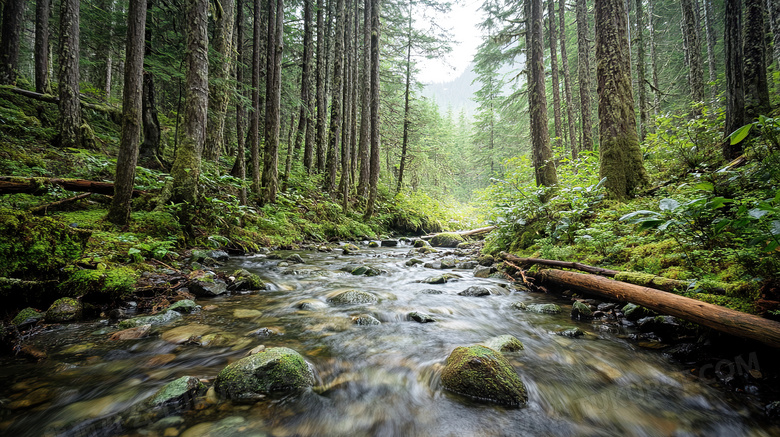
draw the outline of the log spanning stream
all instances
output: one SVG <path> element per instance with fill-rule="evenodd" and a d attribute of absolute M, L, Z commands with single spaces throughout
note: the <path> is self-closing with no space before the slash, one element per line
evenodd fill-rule
<path fill-rule="evenodd" d="M 38 363 L 5 357 L 0 363 L 0 434 L 11 436 L 67 435 L 222 436 L 776 436 L 780 429 L 764 420 L 760 405 L 718 389 L 655 350 L 643 349 L 625 338 L 626 330 L 570 319 L 571 302 L 557 296 L 517 291 L 505 280 L 475 278 L 470 270 L 451 270 L 463 278 L 440 285 L 417 282 L 444 272 L 420 266 L 406 266 L 411 247 L 364 248 L 357 254 L 298 252 L 306 263 L 279 267 L 280 261 L 258 256 L 232 258 L 222 269 L 229 272 L 241 267 L 259 275 L 272 286 L 258 293 L 196 300 L 204 308 L 170 323 L 154 327 L 153 335 L 137 340 L 111 341 L 108 336 L 120 328 L 106 320 L 53 326 L 30 340 L 49 357 Z M 252 403 L 196 400 L 190 408 L 127 430 L 114 419 L 153 394 L 163 385 L 182 376 L 193 376 L 211 384 L 222 369 L 262 343 L 267 347 L 283 346 L 299 352 L 315 369 L 315 388 L 282 396 L 269 396 Z M 453 348 L 483 343 L 487 339 L 509 333 L 524 342 L 525 350 L 503 353 L 527 387 L 528 404 L 521 408 L 510 408 L 471 399 L 444 390 L 440 377 L 443 364 Z M 339 305 L 326 302 L 334 291 L 347 288 L 368 291 L 379 297 L 378 303 Z M 562 314 L 540 314 L 518 310 L 513 303 L 559 303 Z M 358 276 L 342 271 L 346 265 L 365 264 L 383 272 L 378 276 Z M 474 284 L 489 287 L 493 294 L 479 297 L 457 295 Z M 435 323 L 419 323 L 407 317 L 413 310 L 431 315 Z M 355 325 L 353 317 L 371 314 L 381 325 Z M 568 327 L 579 327 L 587 335 L 572 338 L 555 334 Z M 195 341 L 213 333 L 209 342 Z"/>

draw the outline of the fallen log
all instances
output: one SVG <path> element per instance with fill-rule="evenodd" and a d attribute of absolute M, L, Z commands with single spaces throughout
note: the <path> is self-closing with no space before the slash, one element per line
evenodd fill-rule
<path fill-rule="evenodd" d="M 95 193 L 87 192 L 88 193 L 83 193 L 76 196 L 42 205 L 35 207 L 30 209 L 30 212 L 35 215 L 45 215 L 49 209 L 55 209 L 61 206 L 72 203 L 90 196 Z"/>
<path fill-rule="evenodd" d="M 754 340 L 776 348 L 780 348 L 780 323 L 757 316 L 654 289 L 618 281 L 599 276 L 552 269 L 548 269 L 533 273 L 525 272 L 542 283 L 573 289 L 620 301 L 634 303 L 663 314 L 670 315 L 735 336 Z"/>
<path fill-rule="evenodd" d="M 536 264 L 559 268 L 563 268 L 582 271 L 589 273 L 612 277 L 619 281 L 631 283 L 637 285 L 646 286 L 667 291 L 686 290 L 691 286 L 691 282 L 672 279 L 652 274 L 637 272 L 624 272 L 587 265 L 582 263 L 553 260 L 534 258 L 525 258 L 502 252 L 499 256 L 505 260 L 520 265 Z M 717 288 L 708 290 L 721 292 L 724 290 Z"/>
<path fill-rule="evenodd" d="M 424 240 L 429 240 L 438 235 L 445 233 L 452 234 L 456 234 L 464 237 L 468 236 L 486 234 L 490 232 L 496 228 L 496 226 L 490 226 L 486 227 L 470 230 L 453 232 L 446 232 L 431 234 L 425 236 L 419 237 Z"/>
<path fill-rule="evenodd" d="M 8 176 L 0 176 L 0 194 L 13 194 L 24 193 L 36 195 L 45 195 L 48 191 L 48 185 L 58 185 L 69 191 L 86 192 L 113 196 L 114 192 L 114 184 L 109 182 L 104 182 L 76 179 L 46 178 L 23 178 Z M 139 190 L 133 190 L 132 196 L 137 197 L 148 192 Z"/>
<path fill-rule="evenodd" d="M 120 121 L 121 119 L 121 109 L 106 105 L 102 105 L 90 103 L 84 100 L 85 95 L 81 95 L 80 99 L 82 107 L 109 114 L 115 122 Z M 59 104 L 59 97 L 52 95 L 39 93 L 18 88 L 10 88 L 10 91 L 16 94 L 36 100 L 55 104 Z"/>

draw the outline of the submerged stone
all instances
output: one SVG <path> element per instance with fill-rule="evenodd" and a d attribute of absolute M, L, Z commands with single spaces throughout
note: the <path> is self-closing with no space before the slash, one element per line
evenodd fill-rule
<path fill-rule="evenodd" d="M 175 311 L 165 311 L 165 312 L 149 316 L 143 316 L 130 319 L 124 320 L 119 323 L 119 327 L 125 329 L 147 324 L 156 325 L 162 325 L 167 324 L 182 317 L 181 314 Z"/>
<path fill-rule="evenodd" d="M 447 360 L 441 376 L 442 385 L 448 390 L 471 398 L 512 406 L 522 406 L 528 401 L 525 387 L 514 369 L 501 353 L 485 346 L 477 345 L 469 347 L 458 347 L 452 351 Z"/>
<path fill-rule="evenodd" d="M 294 391 L 311 387 L 314 383 L 314 375 L 308 364 L 299 353 L 291 349 L 283 347 L 276 347 L 267 349 L 239 360 L 229 365 L 220 371 L 215 381 L 214 385 L 216 392 L 220 397 L 235 400 L 254 400 L 273 393 Z"/>
<path fill-rule="evenodd" d="M 131 340 L 143 338 L 147 336 L 151 330 L 152 324 L 146 324 L 131 328 L 125 329 L 114 333 L 110 336 L 110 340 L 115 341 Z"/>
<path fill-rule="evenodd" d="M 484 345 L 494 350 L 501 352 L 512 352 L 524 349 L 524 346 L 520 340 L 515 337 L 511 335 L 500 335 L 502 336 L 493 337 L 485 341 Z"/>
<path fill-rule="evenodd" d="M 306 311 L 314 311 L 321 310 L 327 308 L 327 304 L 319 300 L 315 299 L 306 299 L 296 303 L 295 305 L 298 309 Z"/>
<path fill-rule="evenodd" d="M 570 327 L 566 328 L 560 329 L 554 332 L 556 333 L 554 334 L 566 337 L 574 338 L 585 335 L 585 332 L 578 327 Z"/>
<path fill-rule="evenodd" d="M 334 304 L 354 304 L 375 303 L 379 300 L 377 296 L 368 292 L 357 290 L 342 290 L 329 295 L 327 301 Z"/>
<path fill-rule="evenodd" d="M 419 282 L 429 284 L 443 284 L 447 282 L 455 281 L 461 278 L 461 276 L 453 273 L 446 273 L 444 274 L 430 277 L 419 281 Z"/>
<path fill-rule="evenodd" d="M 407 319 L 413 321 L 420 323 L 429 323 L 436 322 L 436 320 L 428 314 L 416 311 L 414 311 L 407 314 Z"/>

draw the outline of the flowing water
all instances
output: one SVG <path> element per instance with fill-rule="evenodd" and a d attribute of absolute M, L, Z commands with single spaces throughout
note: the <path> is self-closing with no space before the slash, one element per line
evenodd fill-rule
<path fill-rule="evenodd" d="M 364 249 L 355 257 L 332 253 L 301 252 L 307 264 L 284 267 L 262 256 L 233 258 L 223 269 L 246 268 L 273 284 L 270 291 L 197 301 L 205 309 L 159 329 L 146 339 L 112 342 L 107 336 L 118 329 L 106 321 L 54 326 L 31 340 L 49 356 L 38 364 L 13 358 L 0 361 L 1 435 L 28 435 L 263 436 L 759 436 L 780 435 L 780 429 L 762 421 L 758 406 L 706 385 L 687 369 L 670 362 L 657 351 L 643 350 L 616 332 L 569 319 L 570 302 L 552 295 L 516 291 L 504 280 L 474 278 L 470 270 L 456 270 L 461 280 L 431 286 L 417 281 L 443 272 L 406 264 L 410 247 Z M 258 344 L 289 347 L 301 353 L 317 371 L 316 389 L 280 397 L 270 397 L 253 404 L 200 403 L 190 410 L 132 430 L 119 429 L 114 418 L 174 379 L 188 374 L 211 382 L 222 368 Z M 471 400 L 442 389 L 439 375 L 448 354 L 456 347 L 481 343 L 492 336 L 512 334 L 525 344 L 524 351 L 505 353 L 528 389 L 529 401 L 524 408 L 508 408 Z M 376 293 L 379 303 L 338 306 L 326 303 L 328 295 L 347 287 Z M 165 332 L 179 325 L 207 325 L 199 331 L 211 335 L 209 345 L 175 344 Z M 513 302 L 560 304 L 564 312 L 559 315 L 534 314 L 514 309 Z M 339 269 L 349 264 L 367 264 L 383 271 L 379 277 L 354 276 Z M 456 294 L 472 285 L 492 286 L 495 295 L 468 298 Z M 588 333 L 579 339 L 555 335 L 555 331 L 575 325 Z M 431 314 L 437 322 L 422 324 L 406 319 L 411 310 Z M 382 322 L 374 326 L 354 325 L 352 318 L 367 313 Z M 306 299 L 311 303 L 302 310 L 298 304 Z"/>

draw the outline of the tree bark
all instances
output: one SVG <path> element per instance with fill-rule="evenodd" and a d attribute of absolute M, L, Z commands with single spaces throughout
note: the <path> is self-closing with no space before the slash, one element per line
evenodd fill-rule
<path fill-rule="evenodd" d="M 381 5 L 380 0 L 369 0 L 372 2 L 371 7 L 371 53 L 370 84 L 371 101 L 370 102 L 370 166 L 369 195 L 365 215 L 365 220 L 369 219 L 373 216 L 377 194 L 380 165 L 380 143 L 379 130 L 380 116 L 379 112 L 380 102 L 379 64 L 380 44 L 380 9 Z"/>
<path fill-rule="evenodd" d="M 208 88 L 208 35 L 207 31 L 208 17 L 208 0 L 186 0 L 185 22 L 186 26 L 185 77 L 186 81 L 184 115 L 182 125 L 182 141 L 178 149 L 176 158 L 171 171 L 173 181 L 171 201 L 175 203 L 185 202 L 181 222 L 190 227 L 195 204 L 198 200 L 198 187 L 207 118 Z"/>
<path fill-rule="evenodd" d="M 313 139 L 314 125 L 313 121 L 314 107 L 314 100 L 311 95 L 312 88 L 311 83 L 311 75 L 313 59 L 313 35 L 312 28 L 313 0 L 304 0 L 304 22 L 303 53 L 301 79 L 301 90 L 300 95 L 301 101 L 300 114 L 294 149 L 298 152 L 303 145 L 303 165 L 307 172 L 311 173 L 313 162 L 313 152 L 314 148 Z"/>
<path fill-rule="evenodd" d="M 409 1 L 409 11 L 407 33 L 408 37 L 406 51 L 405 78 L 404 105 L 403 123 L 402 146 L 396 191 L 396 193 L 400 193 L 402 186 L 408 147 L 410 119 L 410 97 L 411 75 L 411 56 L 413 24 L 412 9 L 412 5 Z"/>
<path fill-rule="evenodd" d="M 568 60 L 568 55 L 566 45 L 566 21 L 565 16 L 566 4 L 566 0 L 559 0 L 560 40 L 560 49 L 564 80 L 564 93 L 566 109 L 569 138 L 572 159 L 576 160 L 578 156 L 578 150 L 579 146 L 576 132 L 574 110 L 574 103 L 571 85 L 571 75 Z"/>
<path fill-rule="evenodd" d="M 140 162 L 147 167 L 152 167 L 163 168 L 159 155 L 160 151 L 161 130 L 156 103 L 156 91 L 154 78 L 154 74 L 150 71 L 144 71 L 143 78 L 142 100 L 143 140 L 140 147 Z M 144 56 L 147 57 L 151 55 L 153 45 L 151 25 L 145 29 L 144 44 Z M 147 0 L 147 11 L 151 10 L 153 4 L 153 0 Z"/>
<path fill-rule="evenodd" d="M 267 86 L 266 109 L 266 140 L 264 152 L 264 163 L 262 177 L 263 194 L 262 198 L 264 203 L 274 203 L 279 188 L 278 173 L 278 158 L 281 99 L 281 69 L 283 50 L 283 43 L 284 5 L 283 0 L 269 0 L 269 7 L 276 7 L 273 16 L 273 20 L 269 20 L 268 54 L 273 53 L 273 62 L 268 62 L 269 79 L 270 87 Z M 273 40 L 270 38 L 273 33 Z"/>
<path fill-rule="evenodd" d="M 551 80 L 553 99 L 553 109 L 555 134 L 553 148 L 562 151 L 564 134 L 563 130 L 560 91 L 560 83 L 559 78 L 557 40 L 558 36 L 555 21 L 555 0 L 547 0 L 548 4 L 548 18 L 549 30 L 548 37 L 550 48 Z"/>
<path fill-rule="evenodd" d="M 59 121 L 60 147 L 81 147 L 81 106 L 79 96 L 79 0 L 61 0 L 60 22 L 58 86 L 59 96 Z"/>
<path fill-rule="evenodd" d="M 648 0 L 648 10 L 650 29 L 649 28 L 650 36 L 651 64 L 651 70 L 653 94 L 653 112 L 656 117 L 659 113 L 660 107 L 660 93 L 661 95 L 658 71 L 657 49 L 656 32 L 656 18 L 654 12 L 654 4 L 656 0 Z"/>
<path fill-rule="evenodd" d="M 590 34 L 588 21 L 587 0 L 576 0 L 576 11 L 578 50 L 578 77 L 579 83 L 580 105 L 581 141 L 580 139 L 581 150 L 593 150 L 593 130 L 591 102 L 591 91 L 592 85 L 590 59 Z"/>
<path fill-rule="evenodd" d="M 370 160 L 369 156 L 370 144 L 370 127 L 371 77 L 370 73 L 371 59 L 371 10 L 372 0 L 364 0 L 363 43 L 361 94 L 361 105 L 360 136 L 358 146 L 359 164 L 360 168 L 357 192 L 359 196 L 365 197 L 368 193 L 368 189 L 370 184 Z"/>
<path fill-rule="evenodd" d="M 323 0 L 317 0 L 317 52 L 316 67 L 317 71 L 316 82 L 316 96 L 317 114 L 316 137 L 316 168 L 318 173 L 324 173 L 326 162 L 327 140 L 326 128 L 327 118 L 327 109 L 325 83 L 327 64 L 327 43 L 324 20 L 324 12 L 325 6 Z"/>
<path fill-rule="evenodd" d="M 646 138 L 648 118 L 647 109 L 647 97 L 645 84 L 646 80 L 645 67 L 646 63 L 645 52 L 645 46 L 643 34 L 645 29 L 643 3 L 642 0 L 635 0 L 635 7 L 636 23 L 635 42 L 637 49 L 637 80 L 639 112 L 640 114 L 639 121 L 639 138 L 640 142 Z"/>
<path fill-rule="evenodd" d="M 725 17 L 725 34 L 724 38 L 725 52 L 726 87 L 726 116 L 724 130 L 725 141 L 722 148 L 725 159 L 730 161 L 742 155 L 742 143 L 732 145 L 727 137 L 745 124 L 745 87 L 742 62 L 743 57 L 741 33 L 742 29 L 742 0 L 726 0 Z"/>
<path fill-rule="evenodd" d="M 333 53 L 333 72 L 330 126 L 328 138 L 327 161 L 327 174 L 326 190 L 330 193 L 336 193 L 336 180 L 338 164 L 338 148 L 341 137 L 342 122 L 343 82 L 344 34 L 345 10 L 345 0 L 336 0 L 335 34 L 334 37 L 335 41 Z"/>
<path fill-rule="evenodd" d="M 764 0 L 745 0 L 744 40 L 743 44 L 744 66 L 745 108 L 745 121 L 750 122 L 757 119 L 759 115 L 769 115 L 771 108 L 769 97 L 767 77 L 766 41 L 764 19 L 765 15 Z"/>
<path fill-rule="evenodd" d="M 225 124 L 231 89 L 228 79 L 231 75 L 233 47 L 232 43 L 235 20 L 235 0 L 220 0 L 221 13 L 215 14 L 214 32 L 215 36 L 212 46 L 215 55 L 210 61 L 210 69 L 211 82 L 209 86 L 208 113 L 208 126 L 204 151 L 204 158 L 211 161 L 218 162 L 225 146 L 224 141 Z"/>
<path fill-rule="evenodd" d="M 716 83 L 717 77 L 717 67 L 715 55 L 715 48 L 717 40 L 714 27 L 714 13 L 712 4 L 712 0 L 703 0 L 704 4 L 703 10 L 704 14 L 705 32 L 707 43 L 707 59 L 710 87 L 710 97 L 713 102 L 716 102 L 718 90 Z"/>
<path fill-rule="evenodd" d="M 600 127 L 600 178 L 607 178 L 605 185 L 611 197 L 618 199 L 626 199 L 634 189 L 646 184 L 648 177 L 643 164 L 643 158 L 636 127 L 630 65 L 630 53 L 627 35 L 627 18 L 624 0 L 596 0 L 595 5 L 596 31 L 596 52 L 599 102 L 598 108 Z"/>
<path fill-rule="evenodd" d="M 343 120 L 341 134 L 341 176 L 339 186 L 339 190 L 342 197 L 342 210 L 345 215 L 349 209 L 349 195 L 351 183 L 351 172 L 350 170 L 352 158 L 351 152 L 352 118 L 352 95 L 353 91 L 352 84 L 352 28 L 354 9 L 354 2 L 350 0 L 345 0 L 345 7 L 344 40 L 343 46 L 344 48 L 343 77 L 342 86 L 343 93 L 342 108 Z"/>
<path fill-rule="evenodd" d="M 57 185 L 68 191 L 87 192 L 108 195 L 114 195 L 114 183 L 75 179 L 47 178 L 23 178 L 7 176 L 0 176 L 0 194 L 10 194 L 25 193 L 35 195 L 43 195 L 48 193 L 48 185 Z M 140 190 L 133 190 L 132 197 L 136 197 L 147 192 Z"/>
<path fill-rule="evenodd" d="M 244 124 L 246 119 L 246 110 L 242 98 L 236 98 L 236 126 L 237 148 L 236 156 L 231 174 L 241 180 L 242 186 L 239 193 L 239 197 L 241 205 L 246 205 L 247 201 L 247 194 L 245 186 L 243 185 L 246 178 Z M 237 87 L 236 92 L 244 94 L 244 75 L 245 55 L 243 42 L 244 40 L 244 0 L 237 0 L 236 9 L 236 18 L 234 38 L 234 42 L 236 61 L 235 75 Z"/>
<path fill-rule="evenodd" d="M 2 11 L 2 32 L 0 32 L 0 84 L 5 85 L 15 85 L 18 74 L 19 47 L 22 23 L 24 14 L 25 4 L 25 0 L 6 0 L 5 5 Z"/>
<path fill-rule="evenodd" d="M 261 70 L 262 57 L 261 53 L 262 43 L 262 2 L 258 1 L 254 1 L 253 34 L 252 77 L 252 110 L 250 114 L 249 140 L 250 146 L 252 177 L 251 191 L 258 195 L 260 194 L 261 178 L 259 156 L 259 140 L 260 112 L 261 108 L 260 103 L 260 92 Z"/>
<path fill-rule="evenodd" d="M 143 79 L 144 47 L 147 6 L 146 0 L 131 0 L 127 16 L 128 24 L 126 40 L 126 52 L 123 97 L 123 121 L 118 155 L 117 159 L 113 199 L 107 217 L 110 222 L 122 226 L 128 223 L 131 210 L 131 200 L 135 176 L 135 171 L 138 155 L 142 123 L 142 95 Z"/>
<path fill-rule="evenodd" d="M 528 19 L 530 34 L 530 54 L 528 68 L 531 78 L 529 85 L 529 104 L 531 135 L 531 143 L 536 182 L 537 186 L 552 187 L 558 183 L 557 175 L 549 142 L 544 67 L 543 42 L 543 7 L 542 0 L 530 0 L 530 15 Z"/>
<path fill-rule="evenodd" d="M 685 56 L 688 69 L 688 75 L 691 98 L 694 103 L 701 103 L 704 99 L 703 66 L 701 52 L 700 34 L 696 18 L 693 0 L 681 0 L 680 2 L 682 13 L 682 28 Z"/>
<path fill-rule="evenodd" d="M 51 80 L 49 70 L 50 36 L 49 25 L 51 10 L 51 0 L 36 0 L 35 46 L 35 88 L 38 93 L 45 94 L 52 94 Z"/>
<path fill-rule="evenodd" d="M 545 270 L 530 275 L 545 284 L 571 288 L 616 300 L 635 303 L 657 312 L 673 316 L 742 338 L 752 339 L 775 348 L 780 347 L 780 323 L 774 321 L 681 296 L 654 289 L 621 282 L 599 276 L 556 270 Z"/>
<path fill-rule="evenodd" d="M 780 2 L 773 0 L 768 1 L 768 9 L 770 21 L 770 27 L 773 38 L 772 49 L 772 57 L 775 62 L 780 63 Z M 766 62 L 771 63 L 771 59 Z"/>

